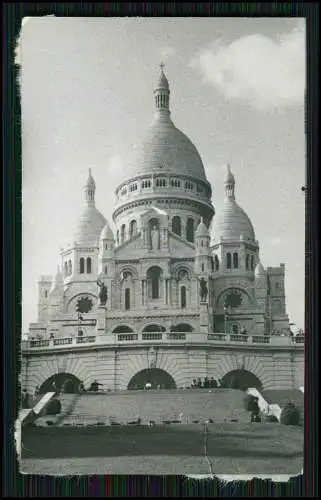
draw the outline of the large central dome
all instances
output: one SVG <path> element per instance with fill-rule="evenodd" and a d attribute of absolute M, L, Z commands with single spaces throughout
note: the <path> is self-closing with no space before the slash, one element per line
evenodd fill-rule
<path fill-rule="evenodd" d="M 133 176 L 160 172 L 191 176 L 202 180 L 206 180 L 205 170 L 200 156 L 196 148 L 189 138 L 174 125 L 170 117 L 164 117 L 156 116 L 154 121 L 148 131 L 147 136 L 141 145 L 134 147 L 128 161 L 128 166 L 130 171 Z"/>
<path fill-rule="evenodd" d="M 169 85 L 161 65 L 161 72 L 158 83 L 154 91 L 156 109 L 155 118 L 149 129 L 145 140 L 139 146 L 134 146 L 127 160 L 127 164 L 131 177 L 148 174 L 159 173 L 189 176 L 196 178 L 202 181 L 207 181 L 204 166 L 200 156 L 196 148 L 189 138 L 175 126 L 170 117 L 169 104 L 169 96 L 170 94 Z"/>

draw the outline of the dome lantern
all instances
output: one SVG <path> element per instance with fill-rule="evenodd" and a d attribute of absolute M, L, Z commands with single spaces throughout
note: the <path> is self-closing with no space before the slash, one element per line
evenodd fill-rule
<path fill-rule="evenodd" d="M 159 79 L 155 89 L 154 90 L 155 101 L 156 111 L 156 117 L 164 116 L 168 117 L 170 116 L 169 105 L 169 97 L 170 93 L 168 80 L 164 72 L 164 64 L 162 61 L 159 66 L 161 70 Z"/>
<path fill-rule="evenodd" d="M 88 206 L 94 206 L 95 204 L 95 193 L 96 187 L 94 179 L 91 172 L 91 168 L 89 168 L 89 172 L 88 177 L 86 184 L 84 188 L 85 192 L 85 199 Z"/>
<path fill-rule="evenodd" d="M 228 198 L 234 200 L 235 200 L 235 179 L 233 174 L 232 174 L 230 165 L 228 163 L 227 168 L 227 173 L 225 181 L 224 180 L 226 198 Z"/>

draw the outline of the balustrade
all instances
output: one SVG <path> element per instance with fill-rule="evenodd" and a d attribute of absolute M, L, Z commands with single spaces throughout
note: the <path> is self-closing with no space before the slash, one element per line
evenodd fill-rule
<path fill-rule="evenodd" d="M 22 342 L 22 350 L 35 349 L 67 348 L 71 345 L 74 349 L 77 345 L 96 344 L 102 345 L 111 344 L 118 342 L 132 342 L 179 341 L 183 341 L 193 344 L 208 342 L 240 345 L 241 344 L 249 344 L 269 346 L 273 347 L 282 346 L 286 347 L 295 346 L 302 349 L 304 342 L 304 336 L 293 337 L 260 335 L 254 335 L 250 336 L 242 334 L 236 334 L 214 333 L 204 334 L 197 332 L 147 332 L 137 333 L 133 332 L 114 335 L 108 334 L 97 336 L 92 335 L 84 337 L 63 337 L 51 339 L 31 340 Z"/>

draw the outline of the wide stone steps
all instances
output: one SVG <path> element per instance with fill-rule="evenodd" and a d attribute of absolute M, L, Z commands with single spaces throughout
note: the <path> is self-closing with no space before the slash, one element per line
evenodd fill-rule
<path fill-rule="evenodd" d="M 211 419 L 216 423 L 236 421 L 247 423 L 250 417 L 243 407 L 244 392 L 236 390 L 214 389 L 208 390 L 196 390 L 168 391 L 126 391 L 119 393 L 96 394 L 88 393 L 80 396 L 71 412 L 61 420 L 60 425 L 79 425 L 108 424 L 112 421 L 123 424 L 134 421 L 140 416 L 142 424 L 152 421 L 156 423 L 167 421 L 180 420 L 184 423 L 189 423 Z"/>

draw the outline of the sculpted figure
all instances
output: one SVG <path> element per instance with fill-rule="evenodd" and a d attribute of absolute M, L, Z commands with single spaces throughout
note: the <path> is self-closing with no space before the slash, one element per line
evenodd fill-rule
<path fill-rule="evenodd" d="M 201 278 L 200 283 L 200 298 L 201 302 L 206 302 L 208 293 L 208 290 L 206 282 L 204 278 Z"/>
<path fill-rule="evenodd" d="M 97 280 L 97 284 L 99 288 L 100 289 L 99 294 L 100 305 L 102 306 L 106 305 L 107 299 L 108 298 L 107 289 L 106 285 L 99 279 Z"/>
<path fill-rule="evenodd" d="M 159 231 L 155 224 L 152 229 L 151 232 L 151 245 L 153 250 L 158 250 L 159 248 L 159 246 L 160 236 Z"/>

